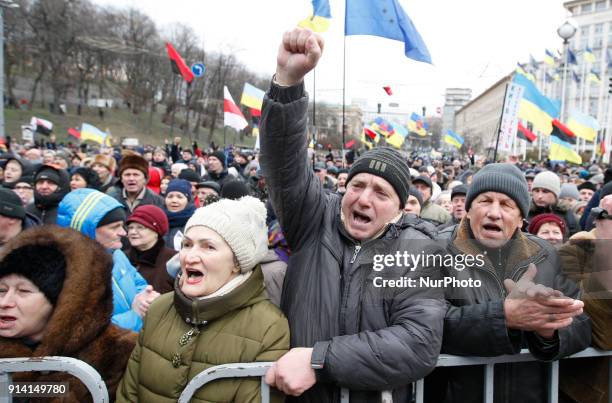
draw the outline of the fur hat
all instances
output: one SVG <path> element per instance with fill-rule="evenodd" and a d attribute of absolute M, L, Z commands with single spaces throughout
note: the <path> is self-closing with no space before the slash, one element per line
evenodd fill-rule
<path fill-rule="evenodd" d="M 55 247 L 51 245 L 26 245 L 11 251 L 0 263 L 0 278 L 12 274 L 16 274 L 26 278 L 36 285 L 49 301 L 53 305 L 55 305 L 63 287 L 66 271 L 66 260 L 62 253 Z"/>
<path fill-rule="evenodd" d="M 116 161 L 112 156 L 102 155 L 104 154 L 99 154 L 95 156 L 91 165 L 98 164 L 105 166 L 112 174 L 115 171 L 116 167 Z"/>
<path fill-rule="evenodd" d="M 224 239 L 232 250 L 238 262 L 241 272 L 245 273 L 253 269 L 266 255 L 268 251 L 268 236 L 266 222 L 266 208 L 262 202 L 252 196 L 246 196 L 238 200 L 224 199 L 196 210 L 185 226 L 185 234 L 194 226 L 204 226 L 214 231 Z"/>
<path fill-rule="evenodd" d="M 118 173 L 121 178 L 122 173 L 127 169 L 135 169 L 141 171 L 148 179 L 149 171 L 149 165 L 147 161 L 142 157 L 138 155 L 134 154 L 129 154 L 122 157 L 119 166 L 119 171 Z"/>

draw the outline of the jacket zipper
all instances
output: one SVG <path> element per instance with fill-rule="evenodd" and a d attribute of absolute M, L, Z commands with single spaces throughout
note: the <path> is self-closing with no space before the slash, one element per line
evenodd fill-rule
<path fill-rule="evenodd" d="M 362 247 L 360 246 L 362 245 L 355 245 L 355 248 L 351 259 L 350 262 L 352 264 L 354 263 Z"/>

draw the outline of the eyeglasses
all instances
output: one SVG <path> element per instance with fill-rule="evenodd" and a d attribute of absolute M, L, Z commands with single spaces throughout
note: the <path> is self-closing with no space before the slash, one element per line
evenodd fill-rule
<path fill-rule="evenodd" d="M 15 186 L 14 189 L 17 190 L 32 190 L 34 189 L 30 186 L 26 185 L 22 186 Z"/>

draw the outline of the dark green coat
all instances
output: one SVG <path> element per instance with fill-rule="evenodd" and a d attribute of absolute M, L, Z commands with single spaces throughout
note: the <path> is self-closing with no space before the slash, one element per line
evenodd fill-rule
<path fill-rule="evenodd" d="M 275 361 L 289 350 L 289 329 L 287 321 L 279 309 L 270 302 L 265 293 L 262 273 L 259 265 L 247 281 L 228 294 L 207 300 L 192 300 L 181 293 L 176 280 L 174 292 L 162 295 L 152 305 L 146 316 L 137 345 L 130 358 L 126 372 L 117 391 L 117 402 L 176 402 L 181 393 L 190 380 L 205 369 L 222 364 L 261 361 Z M 210 402 L 237 402 L 244 403 L 260 401 L 260 380 L 256 378 L 241 378 L 215 381 L 199 390 L 191 401 L 199 403 Z"/>

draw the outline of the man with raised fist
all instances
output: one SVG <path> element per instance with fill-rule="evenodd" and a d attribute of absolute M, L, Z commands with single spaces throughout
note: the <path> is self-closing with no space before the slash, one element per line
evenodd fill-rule
<path fill-rule="evenodd" d="M 292 252 L 284 284 L 281 306 L 290 323 L 292 349 L 279 360 L 266 376 L 266 381 L 290 396 L 288 401 L 325 403 L 339 401 L 340 388 L 351 389 L 351 403 L 380 401 L 382 390 L 392 394 L 394 402 L 406 402 L 409 398 L 409 384 L 430 372 L 436 364 L 442 336 L 442 319 L 446 310 L 440 290 L 427 288 L 399 288 L 391 290 L 376 288 L 373 283 L 372 256 L 379 248 L 391 255 L 398 251 L 417 254 L 424 248 L 436 250 L 426 226 L 415 216 L 402 214 L 408 195 L 410 174 L 406 159 L 396 149 L 376 148 L 365 153 L 355 161 L 348 173 L 345 196 L 324 191 L 320 182 L 315 176 L 307 159 L 307 120 L 308 98 L 304 88 L 304 76 L 318 65 L 324 46 L 322 38 L 308 30 L 297 28 L 284 34 L 278 53 L 276 72 L 264 102 L 261 124 L 261 165 L 269 187 L 272 203 Z M 394 267 L 385 272 L 392 276 L 415 279 L 435 278 L 440 275 L 440 269 L 422 266 L 412 270 Z"/>

